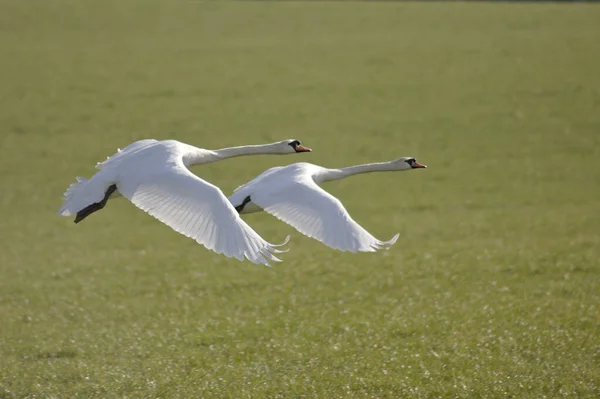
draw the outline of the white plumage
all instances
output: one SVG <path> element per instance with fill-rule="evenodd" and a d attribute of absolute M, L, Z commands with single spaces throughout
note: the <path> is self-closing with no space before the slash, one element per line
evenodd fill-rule
<path fill-rule="evenodd" d="M 388 241 L 379 241 L 352 218 L 339 200 L 321 188 L 319 184 L 326 181 L 341 179 L 355 174 L 379 171 L 399 171 L 427 167 L 416 162 L 413 158 L 405 157 L 389 162 L 375 163 L 339 169 L 329 169 L 303 162 L 269 169 L 248 183 L 238 188 L 228 199 L 241 213 L 251 213 L 263 210 L 296 228 L 299 232 L 317 240 L 330 247 L 341 251 L 358 252 L 371 252 L 388 248 L 395 243 L 399 235 L 397 234 Z"/>
<path fill-rule="evenodd" d="M 96 166 L 99 171 L 90 179 L 77 178 L 77 182 L 71 185 L 65 193 L 65 201 L 57 214 L 64 216 L 77 215 L 76 222 L 81 221 L 90 214 L 104 207 L 108 199 L 121 194 L 135 205 L 180 233 L 195 240 L 216 253 L 242 260 L 246 258 L 252 262 L 268 265 L 270 261 L 280 261 L 272 254 L 285 252 L 276 248 L 288 243 L 288 236 L 283 244 L 275 245 L 266 241 L 244 222 L 219 188 L 199 178 L 187 169 L 192 165 L 213 162 L 235 156 L 266 154 L 288 154 L 310 150 L 301 146 L 298 140 L 287 140 L 265 145 L 236 147 L 217 150 L 200 149 L 174 140 L 159 141 L 155 140 L 140 140 L 126 147 Z"/>

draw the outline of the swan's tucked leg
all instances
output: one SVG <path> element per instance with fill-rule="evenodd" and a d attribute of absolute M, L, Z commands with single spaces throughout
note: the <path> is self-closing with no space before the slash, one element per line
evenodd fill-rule
<path fill-rule="evenodd" d="M 247 196 L 240 205 L 234 207 L 238 213 L 241 213 L 246 204 L 247 204 L 252 201 L 250 196 Z"/>
<path fill-rule="evenodd" d="M 90 205 L 78 212 L 74 221 L 76 223 L 78 223 L 93 213 L 104 208 L 109 198 L 117 189 L 116 185 L 114 184 L 108 188 L 102 201 Z"/>

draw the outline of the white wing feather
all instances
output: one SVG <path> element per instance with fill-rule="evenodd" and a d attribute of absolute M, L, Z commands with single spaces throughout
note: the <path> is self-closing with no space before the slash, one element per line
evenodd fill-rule
<path fill-rule="evenodd" d="M 330 247 L 341 251 L 358 252 L 372 252 L 382 249 L 387 249 L 397 241 L 398 233 L 390 241 L 379 241 L 355 221 L 351 217 L 340 201 L 317 185 L 311 178 L 297 179 L 292 180 L 284 186 L 280 186 L 276 189 L 256 190 L 251 197 L 251 201 L 284 222 L 289 224 L 305 235 L 315 239 Z"/>
<path fill-rule="evenodd" d="M 241 219 L 220 189 L 194 175 L 181 163 L 170 163 L 161 170 L 150 173 L 142 168 L 127 171 L 118 183 L 118 190 L 135 205 L 180 233 L 195 240 L 209 249 L 223 255 L 241 260 L 245 257 L 252 262 L 269 265 L 269 261 L 280 261 L 272 253 L 286 252 L 275 248 L 287 243 L 289 236 L 284 243 L 279 245 L 269 244 Z"/>
<path fill-rule="evenodd" d="M 97 169 L 102 169 L 106 167 L 110 164 L 114 164 L 123 159 L 136 153 L 145 148 L 158 143 L 158 141 L 154 139 L 142 139 L 144 140 L 139 140 L 131 144 L 122 149 L 117 149 L 117 152 L 113 155 L 107 158 L 105 161 L 99 162 L 95 165 Z"/>

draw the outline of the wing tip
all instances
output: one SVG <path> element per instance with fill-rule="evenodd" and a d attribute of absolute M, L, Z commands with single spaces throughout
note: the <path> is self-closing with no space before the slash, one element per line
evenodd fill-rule
<path fill-rule="evenodd" d="M 399 237 L 399 233 L 396 233 L 390 240 L 385 243 L 390 245 L 390 246 L 394 244 L 395 244 Z"/>
<path fill-rule="evenodd" d="M 268 243 L 268 250 L 269 252 L 278 253 L 285 253 L 289 251 L 291 249 L 287 248 L 283 249 L 278 249 L 281 247 L 287 244 L 290 240 L 290 236 L 288 234 L 285 239 L 283 243 L 279 244 L 274 244 Z"/>
<path fill-rule="evenodd" d="M 368 248 L 362 249 L 361 250 L 361 251 L 366 252 L 375 252 L 381 250 L 389 250 L 397 241 L 399 237 L 399 233 L 396 233 L 390 240 L 386 241 L 375 240 L 375 242 L 371 243 Z"/>
<path fill-rule="evenodd" d="M 290 235 L 287 235 L 283 243 L 279 244 L 270 244 L 271 247 L 280 247 L 286 245 L 290 240 Z"/>
<path fill-rule="evenodd" d="M 276 262 L 283 262 L 281 259 L 277 258 L 274 254 L 284 253 L 289 251 L 289 248 L 284 250 L 280 249 L 276 249 L 275 247 L 279 247 L 288 243 L 291 237 L 288 235 L 285 240 L 282 244 L 270 244 L 265 241 L 265 245 L 260 248 L 255 252 L 249 253 L 245 251 L 244 256 L 251 262 L 257 264 L 262 264 L 267 267 L 271 267 L 269 261 Z"/>

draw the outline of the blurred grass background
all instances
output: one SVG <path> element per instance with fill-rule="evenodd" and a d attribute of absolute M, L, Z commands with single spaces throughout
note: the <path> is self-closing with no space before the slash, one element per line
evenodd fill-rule
<path fill-rule="evenodd" d="M 3 0 L 0 4 L 0 319 L 0 398 L 50 397 L 295 397 L 598 397 L 600 393 L 600 158 L 600 7 L 585 4 L 304 2 L 84 1 Z M 76 175 L 91 176 L 96 163 L 136 139 L 175 139 L 209 149 L 298 138 L 315 152 L 299 156 L 238 158 L 193 169 L 227 193 L 269 167 L 304 160 L 333 168 L 412 155 L 430 168 L 408 173 L 363 175 L 323 186 L 341 199 L 358 222 L 382 240 L 400 231 L 400 241 L 389 252 L 355 255 L 339 253 L 305 237 L 264 213 L 245 218 L 268 241 L 277 242 L 292 233 L 291 251 L 272 269 L 217 256 L 122 201 L 115 201 L 80 225 L 56 216 L 63 192 Z"/>

